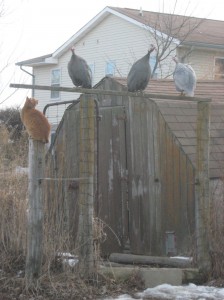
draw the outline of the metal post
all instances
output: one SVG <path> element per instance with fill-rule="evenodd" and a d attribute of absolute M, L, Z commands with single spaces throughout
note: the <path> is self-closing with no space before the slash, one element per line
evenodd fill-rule
<path fill-rule="evenodd" d="M 94 109 L 95 105 L 94 101 L 90 95 L 83 95 L 83 96 L 80 102 L 80 152 L 79 177 L 87 179 L 80 181 L 79 192 L 79 227 L 78 231 L 79 251 L 79 267 L 80 275 L 86 278 L 90 278 L 94 275 L 95 271 L 95 265 L 93 249 L 93 218 L 94 184 L 94 177 L 95 157 L 94 152 L 95 140 L 95 111 Z"/>
<path fill-rule="evenodd" d="M 26 267 L 26 286 L 28 287 L 37 285 L 37 281 L 40 275 L 41 271 L 42 260 L 43 242 L 43 210 L 42 187 L 42 182 L 39 178 L 43 178 L 44 171 L 45 153 L 45 144 L 39 141 L 36 141 L 32 139 L 29 139 L 29 173 L 28 196 L 28 206 L 27 229 L 27 244 Z"/>
<path fill-rule="evenodd" d="M 195 216 L 196 230 L 197 254 L 197 258 L 198 266 L 201 271 L 207 275 L 211 268 L 211 260 L 209 252 L 209 235 L 208 237 L 210 222 L 210 205 L 209 182 L 209 158 L 210 126 L 210 103 L 207 101 L 199 101 L 198 104 L 197 131 L 197 157 L 196 180 L 196 184 L 195 188 L 196 196 Z"/>

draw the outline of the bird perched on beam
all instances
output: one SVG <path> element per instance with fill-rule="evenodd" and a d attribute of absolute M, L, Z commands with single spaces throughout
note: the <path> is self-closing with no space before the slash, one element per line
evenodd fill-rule
<path fill-rule="evenodd" d="M 68 63 L 68 67 L 67 65 L 69 75 L 74 85 L 78 87 L 87 88 L 92 88 L 91 70 L 88 65 L 86 61 L 81 57 L 75 54 L 75 49 L 73 48 L 71 49 L 72 53 L 71 58 L 69 62 Z"/>
<path fill-rule="evenodd" d="M 192 67 L 188 64 L 186 64 L 180 63 L 176 55 L 173 59 L 176 64 L 176 65 L 175 69 L 173 73 L 173 77 L 176 89 L 179 92 L 181 92 L 181 95 L 185 95 L 187 96 L 194 97 L 194 94 L 196 86 L 196 75 Z"/>
<path fill-rule="evenodd" d="M 150 49 L 149 49 L 147 54 L 135 62 L 132 66 L 128 74 L 127 79 L 127 83 L 128 91 L 131 92 L 143 91 L 146 87 L 147 86 L 151 76 L 151 70 L 149 62 L 151 52 L 153 52 L 155 48 L 156 47 L 152 44 Z"/>

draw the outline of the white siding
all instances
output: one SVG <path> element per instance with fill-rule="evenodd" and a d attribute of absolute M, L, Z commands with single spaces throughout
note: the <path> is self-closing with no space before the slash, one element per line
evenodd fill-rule
<path fill-rule="evenodd" d="M 129 70 L 134 61 L 146 54 L 148 49 L 153 41 L 148 31 L 143 28 L 140 28 L 114 15 L 109 15 L 107 18 L 75 45 L 76 53 L 84 58 L 88 64 L 94 64 L 93 85 L 99 82 L 105 75 L 106 62 L 109 60 L 115 61 L 117 66 L 115 76 L 119 76 L 126 77 Z M 60 57 L 58 65 L 54 65 L 45 67 L 34 67 L 35 82 L 36 84 L 49 85 L 51 84 L 51 70 L 57 68 L 61 68 L 61 86 L 68 87 L 72 87 L 73 85 L 68 75 L 67 68 L 67 64 L 71 56 L 71 52 L 69 51 Z M 60 99 L 58 100 L 50 100 L 50 91 L 35 90 L 35 96 L 39 101 L 40 104 L 38 108 L 42 110 L 46 104 L 58 101 L 66 101 L 78 98 L 78 94 L 74 95 L 75 94 L 61 92 Z M 60 108 L 51 108 L 51 118 L 53 113 L 61 116 L 64 110 L 64 104 Z M 60 118 L 56 117 L 50 120 L 50 121 L 54 123 Z"/>
<path fill-rule="evenodd" d="M 214 78 L 214 71 L 215 57 L 219 56 L 220 57 L 224 57 L 224 51 L 217 51 L 212 49 L 210 50 L 202 48 L 200 49 L 195 49 L 189 56 L 186 61 L 186 63 L 188 63 L 194 68 L 196 75 L 198 79 L 213 80 Z M 187 50 L 183 48 L 182 50 L 179 50 L 180 56 Z"/>

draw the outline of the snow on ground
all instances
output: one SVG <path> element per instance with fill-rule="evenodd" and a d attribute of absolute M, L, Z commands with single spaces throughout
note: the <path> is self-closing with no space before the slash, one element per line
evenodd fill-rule
<path fill-rule="evenodd" d="M 135 295 L 135 298 L 133 298 L 128 295 L 122 295 L 116 298 L 106 298 L 103 300 L 120 300 L 149 299 L 153 298 L 154 299 L 182 300 L 224 300 L 224 288 L 219 288 L 207 286 L 197 286 L 194 284 L 185 285 L 181 286 L 174 286 L 167 284 L 163 284 L 153 288 L 149 288 Z"/>

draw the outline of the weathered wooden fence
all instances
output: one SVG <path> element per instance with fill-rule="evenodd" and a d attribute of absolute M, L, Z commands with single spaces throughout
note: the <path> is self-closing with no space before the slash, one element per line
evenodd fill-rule
<path fill-rule="evenodd" d="M 172 134 L 167 130 L 166 125 L 157 110 L 156 105 L 152 99 L 168 99 L 182 101 L 179 97 L 146 94 L 142 96 L 124 91 L 91 90 L 70 88 L 22 85 L 11 84 L 11 87 L 30 88 L 48 90 L 55 90 L 71 92 L 83 92 L 87 94 L 96 94 L 103 112 L 109 112 L 112 116 L 111 138 L 108 139 L 109 153 L 111 157 L 109 160 L 103 149 L 99 147 L 98 151 L 102 156 L 99 173 L 99 180 L 105 178 L 106 181 L 99 182 L 100 189 L 98 203 L 99 215 L 109 227 L 111 219 L 116 220 L 117 231 L 112 229 L 116 235 L 118 231 L 118 240 L 122 241 L 119 247 L 122 251 L 128 238 L 130 237 L 131 248 L 137 255 L 146 252 L 161 251 L 161 247 L 164 247 L 162 232 L 164 232 L 165 226 L 169 221 L 171 226 L 176 226 L 179 236 L 183 233 L 178 227 L 183 229 L 187 226 L 182 222 L 180 227 L 180 215 L 172 219 L 172 205 L 179 205 L 183 199 L 188 202 L 187 196 L 194 198 L 194 188 L 182 198 L 174 197 L 175 204 L 169 195 L 175 195 L 174 182 L 180 179 L 187 192 L 189 183 L 184 178 L 178 179 L 178 174 L 181 163 L 176 164 L 174 156 L 170 159 L 168 154 L 176 152 L 179 158 L 183 156 L 186 174 L 191 174 L 190 180 L 194 179 L 194 170 L 186 170 L 187 157 L 178 149 L 178 145 L 172 140 Z M 198 149 L 198 159 L 197 170 L 199 187 L 196 191 L 197 202 L 195 215 L 196 219 L 197 245 L 197 252 L 198 262 L 202 269 L 209 268 L 209 262 L 207 234 L 209 219 L 205 219 L 203 214 L 208 206 L 209 200 L 208 170 L 209 136 L 209 99 L 191 98 L 184 98 L 189 101 L 199 102 L 198 107 Z M 56 153 L 59 146 L 66 151 L 72 138 L 66 130 L 66 140 L 62 141 L 59 130 L 58 137 L 62 144 L 57 144 L 57 138 L 54 147 Z M 70 157 L 66 157 L 68 171 L 67 175 L 73 176 L 72 169 L 69 165 Z M 110 187 L 119 186 L 120 193 L 117 198 Z M 61 123 L 66 122 L 71 126 L 72 118 L 65 115 Z M 121 142 L 117 137 L 124 128 L 124 137 Z M 99 131 L 107 137 L 108 133 L 103 127 Z M 92 184 L 86 186 L 91 189 L 86 193 L 92 196 Z M 124 165 L 120 165 L 120 159 L 124 154 Z M 87 250 L 80 251 L 88 256 L 91 251 Z M 167 176 L 169 170 L 174 174 L 172 178 Z M 94 214 L 89 214 L 88 225 Z M 108 189 L 104 190 L 104 183 L 108 184 Z M 176 166 L 177 173 L 173 172 L 173 166 Z M 114 108 L 109 109 L 112 100 Z M 114 115 L 117 106 L 119 113 Z M 82 157 L 81 152 L 75 161 Z M 172 201 L 166 203 L 166 197 Z M 99 143 L 105 143 L 105 140 L 100 140 Z M 75 109 L 75 114 L 81 114 Z M 151 138 L 145 140 L 146 135 Z M 107 210 L 100 210 L 105 206 Z M 164 216 L 164 209 L 168 214 Z M 105 104 L 107 98 L 109 105 Z M 165 161 L 160 160 L 165 156 Z M 141 213 L 136 215 L 136 210 Z M 118 200 L 118 206 L 114 205 Z M 90 225 L 90 233 L 93 233 Z M 192 206 L 195 201 L 191 200 Z M 163 146 L 165 144 L 165 153 Z M 142 219 L 146 220 L 145 224 Z M 103 168 L 109 163 L 105 169 Z"/>

